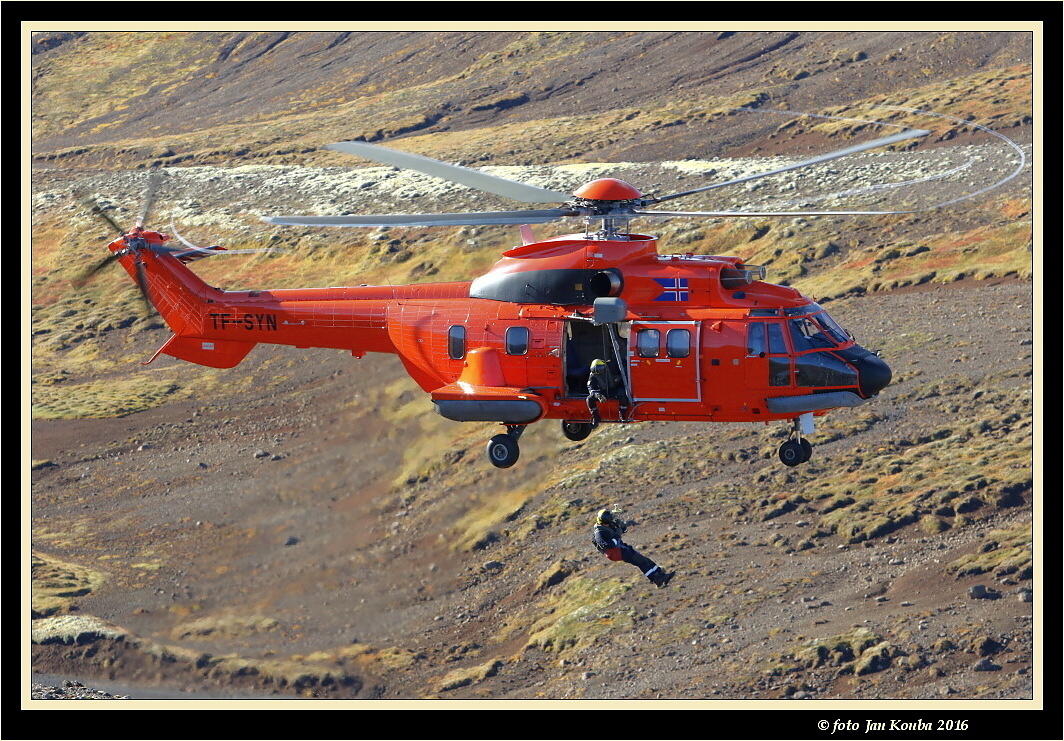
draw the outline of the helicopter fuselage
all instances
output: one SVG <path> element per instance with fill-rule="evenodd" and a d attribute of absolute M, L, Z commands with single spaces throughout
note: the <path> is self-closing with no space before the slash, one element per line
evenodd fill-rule
<path fill-rule="evenodd" d="M 346 350 L 359 357 L 368 352 L 396 354 L 414 381 L 429 394 L 439 414 L 457 421 L 495 421 L 518 433 L 521 427 L 546 418 L 583 426 L 589 418 L 587 380 L 592 359 L 608 361 L 611 393 L 598 409 L 604 422 L 663 420 L 734 422 L 792 420 L 866 402 L 890 382 L 890 371 L 882 360 L 865 350 L 818 305 L 795 289 L 762 281 L 762 269 L 744 265 L 739 258 L 690 254 L 660 255 L 653 236 L 627 234 L 611 240 L 573 234 L 512 248 L 484 275 L 472 281 L 383 286 L 231 291 L 209 287 L 179 259 L 164 250 L 131 249 L 123 237 L 110 245 L 131 275 L 145 281 L 147 295 L 175 334 L 158 352 L 211 367 L 234 367 L 259 343 Z M 140 237 L 161 245 L 167 236 L 147 231 Z"/>
<path fill-rule="evenodd" d="M 488 441 L 489 460 L 504 469 L 518 460 L 518 439 L 527 425 L 546 418 L 559 419 L 569 440 L 583 440 L 600 421 L 625 423 L 652 420 L 723 422 L 792 421 L 792 434 L 779 448 L 779 459 L 792 466 L 809 460 L 814 417 L 837 408 L 858 406 L 875 397 L 892 379 L 888 365 L 863 347 L 820 306 L 793 288 L 766 282 L 763 268 L 747 265 L 738 257 L 659 253 L 655 237 L 628 232 L 632 219 L 901 215 L 925 211 L 964 199 L 947 200 L 931 207 L 807 210 L 659 210 L 662 203 L 811 167 L 870 150 L 904 143 L 907 148 L 933 131 L 878 121 L 896 131 L 804 159 L 662 195 L 648 195 L 618 178 L 595 178 L 570 194 L 360 140 L 333 143 L 325 149 L 421 173 L 525 204 L 556 204 L 548 208 L 450 213 L 263 215 L 262 221 L 279 226 L 378 228 L 496 225 L 519 225 L 524 243 L 506 252 L 487 273 L 471 281 L 406 285 L 236 291 L 209 287 L 186 263 L 224 251 L 222 247 L 199 248 L 178 237 L 188 250 L 166 247 L 169 236 L 138 226 L 109 245 L 111 255 L 89 274 L 117 259 L 175 333 L 157 352 L 210 367 L 233 368 L 259 343 L 346 350 L 358 357 L 370 352 L 395 354 L 441 415 L 455 421 L 500 422 L 507 430 Z M 586 232 L 536 242 L 530 225 L 582 218 Z M 92 210 L 120 230 L 98 204 L 89 203 Z M 926 182 L 931 176 L 890 186 Z M 595 389 L 588 381 L 594 365 Z"/>

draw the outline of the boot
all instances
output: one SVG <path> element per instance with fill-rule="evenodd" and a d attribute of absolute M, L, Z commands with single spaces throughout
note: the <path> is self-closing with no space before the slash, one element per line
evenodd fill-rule
<path fill-rule="evenodd" d="M 648 579 L 659 588 L 666 587 L 674 574 L 666 572 L 659 567 L 655 567 L 652 571 L 647 574 Z"/>

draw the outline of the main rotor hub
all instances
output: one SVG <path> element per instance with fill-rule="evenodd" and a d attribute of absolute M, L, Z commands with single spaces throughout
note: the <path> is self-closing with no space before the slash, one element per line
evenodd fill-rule
<path fill-rule="evenodd" d="M 636 188 L 625 181 L 613 178 L 601 178 L 589 182 L 582 186 L 573 193 L 575 197 L 592 201 L 629 201 L 642 198 L 643 194 Z"/>

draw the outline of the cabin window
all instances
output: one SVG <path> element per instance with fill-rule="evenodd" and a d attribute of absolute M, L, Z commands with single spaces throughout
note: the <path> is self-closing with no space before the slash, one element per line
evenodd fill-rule
<path fill-rule="evenodd" d="M 646 358 L 655 358 L 659 356 L 660 332 L 655 329 L 643 329 L 638 332 L 637 337 L 637 352 L 639 357 Z"/>
<path fill-rule="evenodd" d="M 668 357 L 673 358 L 684 358 L 689 356 L 690 352 L 690 331 L 686 329 L 670 329 L 666 335 L 666 349 Z"/>
<path fill-rule="evenodd" d="M 463 359 L 466 353 L 466 330 L 464 326 L 458 325 L 454 325 L 448 328 L 448 354 L 451 359 Z"/>
<path fill-rule="evenodd" d="M 515 326 L 507 328 L 505 335 L 506 352 L 511 355 L 525 355 L 528 351 L 530 340 L 530 331 L 527 327 L 519 326 Z"/>

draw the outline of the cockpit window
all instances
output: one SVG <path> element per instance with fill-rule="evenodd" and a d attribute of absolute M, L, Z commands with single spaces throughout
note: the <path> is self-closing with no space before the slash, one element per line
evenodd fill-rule
<path fill-rule="evenodd" d="M 853 340 L 853 336 L 833 319 L 825 310 L 815 315 L 815 319 L 836 342 L 842 344 Z"/>
<path fill-rule="evenodd" d="M 751 357 L 762 356 L 766 353 L 773 354 L 788 354 L 788 349 L 784 340 L 784 336 L 779 322 L 752 322 L 748 325 L 747 342 L 747 355 Z"/>
<path fill-rule="evenodd" d="M 839 358 L 828 352 L 815 352 L 798 356 L 795 360 L 796 383 L 800 386 L 816 387 L 837 386 L 857 386 L 858 378 L 856 370 Z"/>
<path fill-rule="evenodd" d="M 808 317 L 802 317 L 789 320 L 790 332 L 792 343 L 796 352 L 801 352 L 806 350 L 827 348 L 834 347 L 836 343 L 828 336 L 818 324 Z"/>
<path fill-rule="evenodd" d="M 765 323 L 759 322 L 755 322 L 748 325 L 747 344 L 747 355 L 751 357 L 755 357 L 766 353 L 765 327 Z"/>
<path fill-rule="evenodd" d="M 766 328 L 768 333 L 769 347 L 770 354 L 786 354 L 788 350 L 784 341 L 783 331 L 779 322 L 768 322 Z"/>

